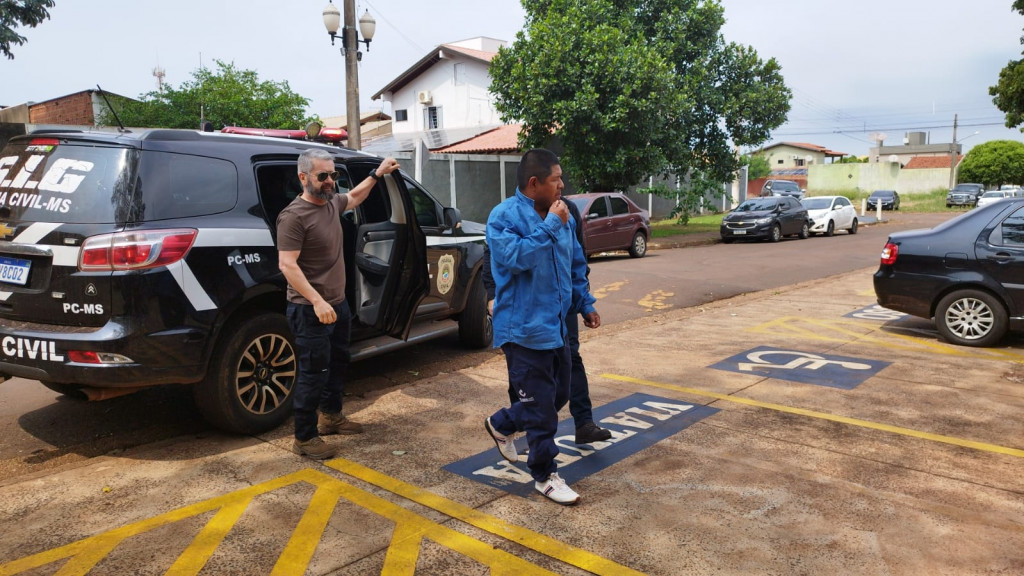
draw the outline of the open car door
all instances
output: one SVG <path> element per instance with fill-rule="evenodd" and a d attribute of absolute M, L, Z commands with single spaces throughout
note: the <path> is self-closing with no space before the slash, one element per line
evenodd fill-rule
<path fill-rule="evenodd" d="M 420 302 L 427 294 L 428 285 L 425 236 L 416 221 L 414 208 L 406 190 L 396 179 L 402 177 L 397 170 L 378 181 L 368 197 L 354 212 L 354 271 L 348 282 L 353 282 L 354 312 L 360 323 L 377 333 L 403 339 L 407 339 L 415 311 Z M 361 182 L 378 164 L 357 164 L 350 161 L 348 168 L 353 182 Z"/>

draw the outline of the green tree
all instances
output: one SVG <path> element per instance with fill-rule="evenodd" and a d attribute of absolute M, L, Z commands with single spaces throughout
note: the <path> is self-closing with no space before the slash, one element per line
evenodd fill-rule
<path fill-rule="evenodd" d="M 750 180 L 766 177 L 772 172 L 768 161 L 765 157 L 756 155 L 750 156 L 741 156 L 740 161 L 742 165 L 746 165 L 748 168 L 747 178 Z"/>
<path fill-rule="evenodd" d="M 994 187 L 1004 184 L 1019 184 L 1024 183 L 1024 143 L 1008 140 L 994 140 L 975 146 L 965 155 L 958 169 L 958 180 L 962 182 L 975 182 L 984 184 L 988 187 Z"/>
<path fill-rule="evenodd" d="M 139 100 L 119 99 L 112 103 L 122 123 L 128 126 L 173 128 L 198 128 L 202 117 L 216 128 L 231 125 L 264 128 L 300 128 L 313 118 L 306 117 L 304 111 L 310 100 L 291 91 L 287 82 L 260 81 L 257 72 L 250 70 L 237 70 L 233 64 L 215 60 L 216 70 L 200 69 L 193 72 L 193 79 L 184 83 L 176 90 L 172 85 L 140 96 Z M 102 114 L 99 120 L 101 124 L 112 125 L 117 121 L 110 114 Z"/>
<path fill-rule="evenodd" d="M 55 0 L 0 0 L 0 53 L 12 60 L 14 56 L 11 51 L 12 45 L 23 45 L 26 39 L 13 30 L 20 25 L 28 26 L 33 28 L 49 18 L 49 9 L 54 8 Z"/>
<path fill-rule="evenodd" d="M 835 163 L 843 164 L 866 163 L 869 161 L 867 156 L 860 157 L 856 156 L 845 156 L 841 158 Z"/>
<path fill-rule="evenodd" d="M 723 10 L 717 0 L 523 0 L 527 23 L 511 46 L 500 50 L 491 63 L 492 89 L 503 120 L 523 122 L 520 143 L 524 148 L 548 145 L 554 136 L 563 148 L 562 164 L 572 182 L 582 190 L 626 189 L 648 176 L 676 176 L 690 183 L 690 188 L 705 186 L 710 190 L 730 179 L 739 165 L 734 146 L 755 146 L 767 140 L 771 130 L 785 122 L 791 93 L 784 83 L 776 60 L 761 61 L 753 49 L 724 41 L 719 31 L 724 22 Z"/>
<path fill-rule="evenodd" d="M 1010 61 L 1000 72 L 997 85 L 989 87 L 989 93 L 993 98 L 993 104 L 1005 114 L 1005 125 L 1009 128 L 1017 127 L 1024 123 L 1024 58 Z M 1012 9 L 1024 16 L 1024 0 L 1015 0 L 1012 5 Z M 1020 41 L 1024 45 L 1024 35 Z"/>

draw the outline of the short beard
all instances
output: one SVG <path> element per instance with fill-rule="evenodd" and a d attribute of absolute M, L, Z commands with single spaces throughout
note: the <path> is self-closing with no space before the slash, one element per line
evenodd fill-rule
<path fill-rule="evenodd" d="M 314 183 L 310 181 L 306 186 L 306 192 L 310 194 L 314 198 L 325 201 L 329 201 L 336 193 L 332 190 L 324 191 Z"/>

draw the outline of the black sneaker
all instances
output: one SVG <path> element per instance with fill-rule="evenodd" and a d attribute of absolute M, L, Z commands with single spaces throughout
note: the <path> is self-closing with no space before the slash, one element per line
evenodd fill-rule
<path fill-rule="evenodd" d="M 577 428 L 575 434 L 575 444 L 587 444 L 599 441 L 606 441 L 612 438 L 612 434 L 609 430 L 600 428 L 592 420 Z"/>

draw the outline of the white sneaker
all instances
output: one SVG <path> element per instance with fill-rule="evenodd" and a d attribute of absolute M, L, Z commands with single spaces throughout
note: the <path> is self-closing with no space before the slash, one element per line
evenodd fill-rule
<path fill-rule="evenodd" d="M 496 431 L 491 424 L 489 417 L 485 421 L 485 428 L 495 442 L 498 449 L 504 459 L 514 463 L 518 461 L 518 454 L 514 444 L 514 440 L 512 436 L 505 436 Z"/>
<path fill-rule="evenodd" d="M 576 505 L 580 500 L 580 496 L 567 485 L 563 479 L 561 479 L 557 473 L 552 473 L 546 481 L 540 482 L 535 482 L 535 489 L 546 497 L 555 502 L 564 505 Z"/>

